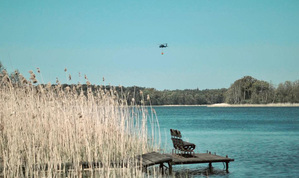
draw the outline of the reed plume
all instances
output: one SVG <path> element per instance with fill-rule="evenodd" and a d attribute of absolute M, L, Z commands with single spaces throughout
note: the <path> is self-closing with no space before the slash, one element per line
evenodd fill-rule
<path fill-rule="evenodd" d="M 153 136 L 154 132 L 149 133 L 150 130 L 156 131 L 157 123 L 155 118 L 150 114 L 144 106 L 129 106 L 122 96 L 119 96 L 113 87 L 109 89 L 91 86 L 90 81 L 87 87 L 87 92 L 83 91 L 82 85 L 62 87 L 58 79 L 53 87 L 50 82 L 46 85 L 32 85 L 25 82 L 27 80 L 21 76 L 23 85 L 19 87 L 10 85 L 9 77 L 3 77 L 0 87 L 0 107 L 2 108 L 0 112 L 0 158 L 2 170 L 0 173 L 0 177 L 59 177 L 63 176 L 74 177 L 79 177 L 86 175 L 93 177 L 143 177 L 144 175 L 131 158 L 150 151 L 157 150 L 159 142 L 154 142 L 157 136 Z M 101 166 L 83 171 L 81 166 L 82 162 L 92 165 L 96 163 Z M 33 71 L 29 71 L 30 75 L 30 79 L 33 83 L 37 82 Z M 119 163 L 115 167 L 111 167 L 111 163 Z M 66 165 L 72 165 L 68 171 Z"/>

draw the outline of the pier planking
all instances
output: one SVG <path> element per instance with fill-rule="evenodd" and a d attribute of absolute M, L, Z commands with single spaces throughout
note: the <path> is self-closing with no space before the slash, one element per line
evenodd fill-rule
<path fill-rule="evenodd" d="M 172 163 L 173 165 L 182 164 L 193 164 L 204 163 L 225 162 L 230 162 L 235 160 L 230 158 L 219 156 L 220 155 L 215 155 L 207 153 L 197 153 L 193 155 L 172 155 L 173 161 L 172 159 Z"/>

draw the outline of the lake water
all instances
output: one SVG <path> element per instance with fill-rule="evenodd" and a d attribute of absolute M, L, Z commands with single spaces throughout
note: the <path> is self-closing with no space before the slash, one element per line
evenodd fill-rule
<path fill-rule="evenodd" d="M 221 156 L 227 155 L 236 160 L 228 165 L 230 173 L 226 174 L 222 163 L 213 163 L 215 174 L 208 176 L 213 177 L 299 177 L 299 107 L 250 107 L 230 108 L 194 107 L 153 107 L 156 111 L 159 121 L 161 133 L 162 148 L 167 152 L 171 152 L 172 144 L 170 137 L 170 129 L 177 129 L 181 131 L 184 140 L 195 143 L 197 147 L 195 151 L 202 153 L 208 150 Z M 194 165 L 174 166 L 174 171 L 180 172 L 189 171 L 196 177 L 202 177 L 209 164 L 198 164 Z"/>

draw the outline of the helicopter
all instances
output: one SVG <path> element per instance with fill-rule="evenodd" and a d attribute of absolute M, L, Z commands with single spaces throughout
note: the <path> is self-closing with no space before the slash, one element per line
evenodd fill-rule
<path fill-rule="evenodd" d="M 164 48 L 168 47 L 167 43 L 163 43 L 165 44 L 161 44 L 160 43 L 159 48 L 162 48 L 161 56 L 162 55 L 164 54 L 163 49 Z"/>
<path fill-rule="evenodd" d="M 168 43 L 163 43 L 165 44 L 160 44 L 159 48 L 164 48 L 168 47 L 167 44 Z"/>

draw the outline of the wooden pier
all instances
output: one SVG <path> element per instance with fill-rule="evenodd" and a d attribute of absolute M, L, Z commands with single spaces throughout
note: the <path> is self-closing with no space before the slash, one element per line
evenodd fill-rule
<path fill-rule="evenodd" d="M 160 168 L 162 169 L 162 174 L 164 173 L 163 164 L 166 163 L 168 164 L 169 174 L 172 174 L 172 165 L 193 164 L 208 163 L 210 171 L 212 172 L 212 163 L 222 162 L 226 164 L 226 171 L 228 174 L 229 170 L 229 162 L 233 161 L 235 160 L 227 157 L 228 156 L 224 157 L 214 154 L 208 153 L 196 153 L 191 155 L 189 154 L 162 154 L 155 152 L 151 152 L 153 153 L 149 153 L 141 155 L 143 168 L 146 170 L 147 168 L 148 167 L 153 165 L 160 164 Z"/>
<path fill-rule="evenodd" d="M 216 152 L 214 155 L 210 153 L 212 152 L 207 151 L 207 153 L 195 153 L 194 150 L 196 146 L 194 143 L 190 143 L 183 140 L 181 132 L 179 130 L 171 129 L 170 128 L 171 138 L 173 143 L 174 149 L 172 150 L 172 154 L 165 154 L 167 155 L 171 157 L 172 157 L 172 165 L 185 164 L 191 164 L 208 163 L 209 165 L 210 172 L 212 172 L 212 163 L 219 162 L 227 163 L 226 164 L 226 171 L 228 174 L 229 162 L 234 161 L 234 159 L 228 158 L 228 156 L 224 157 L 216 155 Z M 173 168 L 169 167 L 170 171 L 171 170 Z M 176 154 L 176 152 L 180 153 L 182 154 Z"/>

